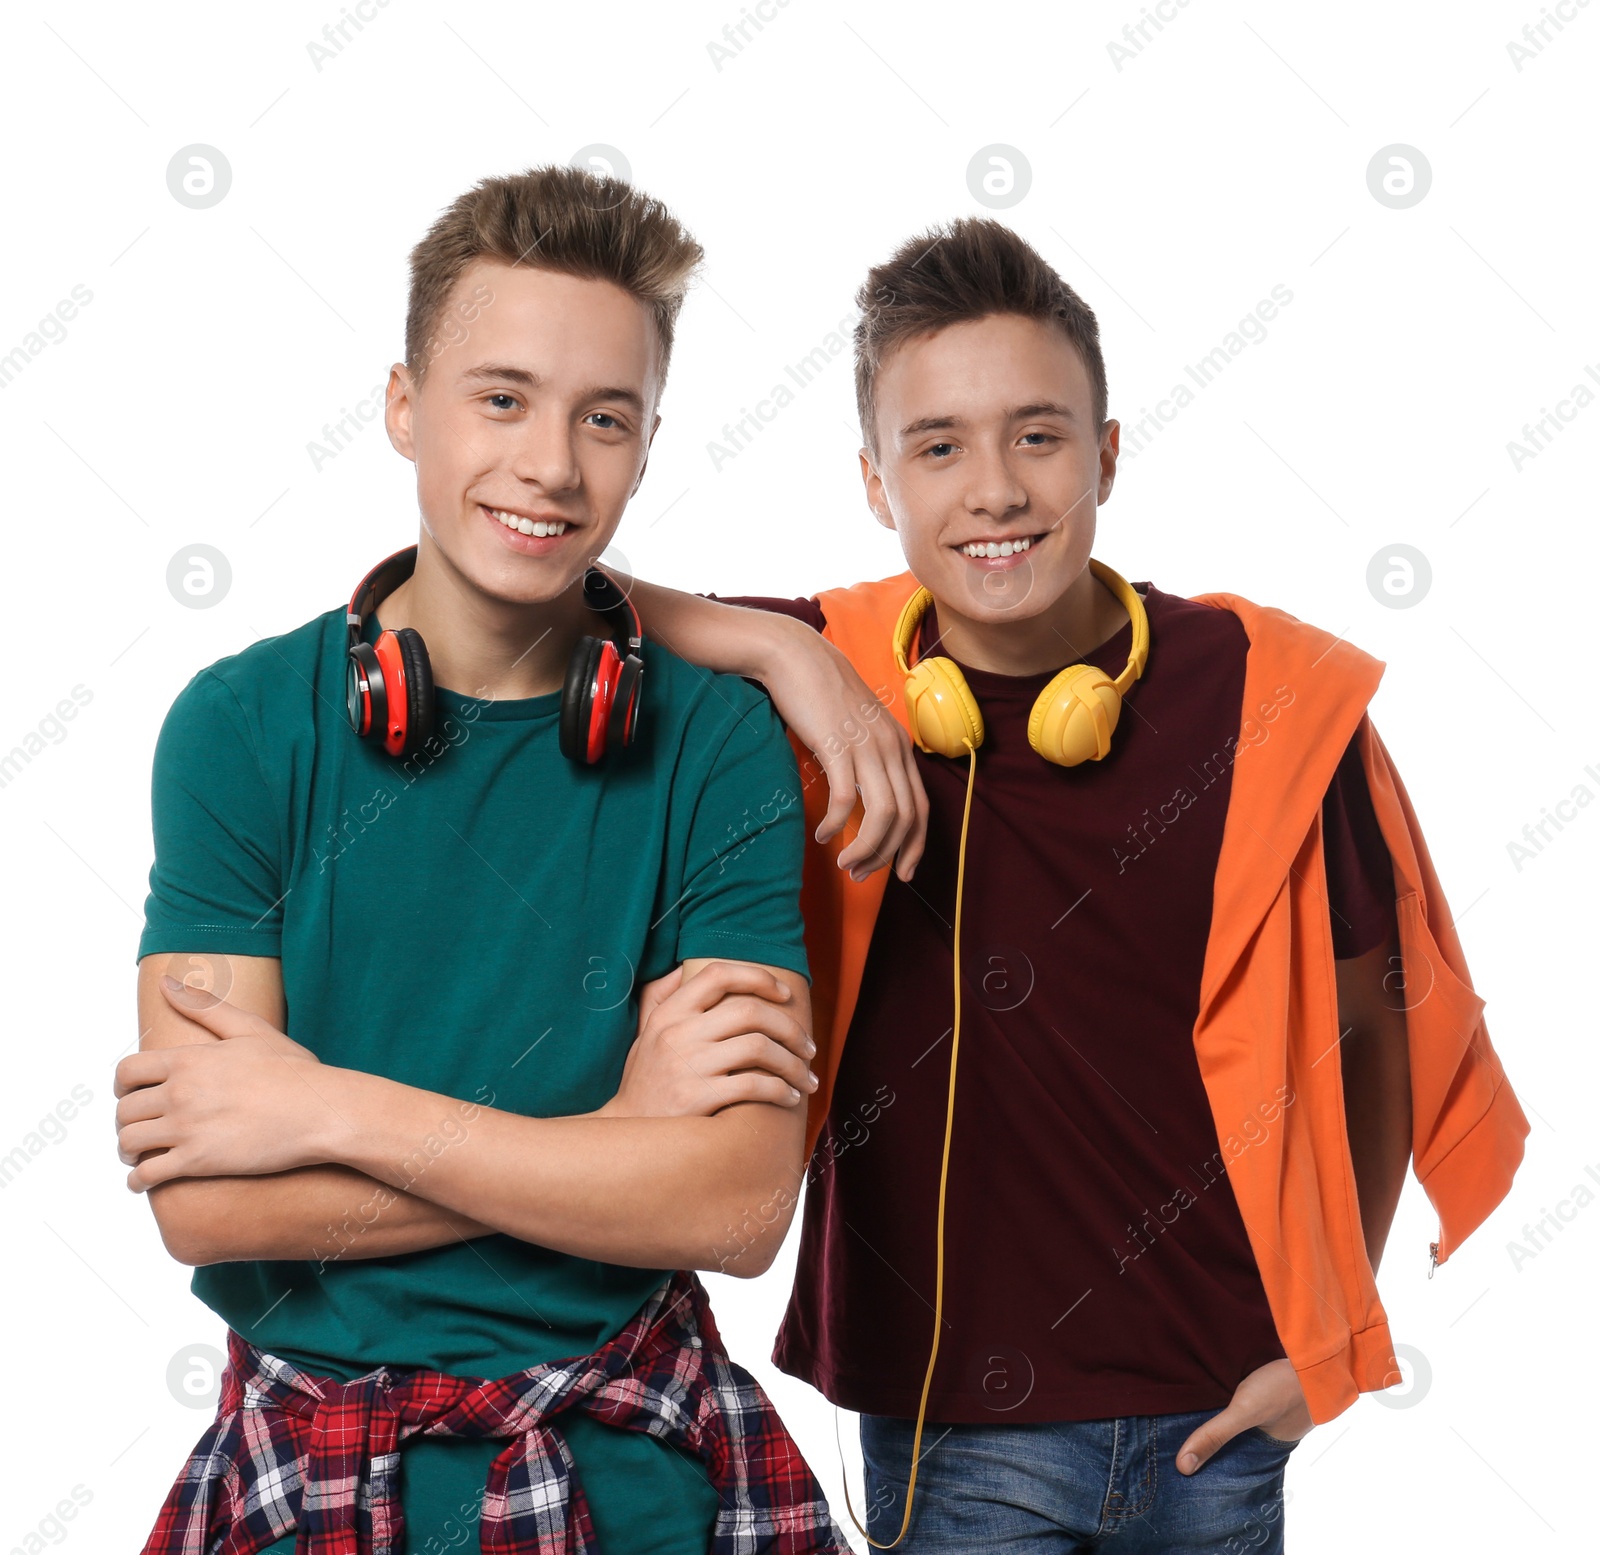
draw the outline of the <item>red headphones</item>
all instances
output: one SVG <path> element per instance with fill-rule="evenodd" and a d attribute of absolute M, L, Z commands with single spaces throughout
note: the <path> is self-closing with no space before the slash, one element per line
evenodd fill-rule
<path fill-rule="evenodd" d="M 387 754 L 404 760 L 421 749 L 433 733 L 435 714 L 434 682 L 424 640 L 414 628 L 384 629 L 373 644 L 362 638 L 366 619 L 415 569 L 418 548 L 412 545 L 378 563 L 359 584 L 347 608 L 346 708 L 349 722 L 358 737 L 380 739 Z M 581 636 L 571 652 L 560 705 L 559 740 L 561 753 L 579 764 L 597 764 L 611 746 L 627 747 L 635 739 L 643 671 L 642 630 L 637 612 L 619 586 L 605 573 L 591 566 L 581 580 L 585 605 L 607 618 L 612 637 Z"/>

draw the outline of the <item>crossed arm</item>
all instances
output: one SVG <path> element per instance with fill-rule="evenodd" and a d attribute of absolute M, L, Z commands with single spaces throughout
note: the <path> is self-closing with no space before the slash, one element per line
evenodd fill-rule
<path fill-rule="evenodd" d="M 141 1049 L 117 1066 L 119 1151 L 134 1191 L 147 1191 L 168 1251 L 181 1262 L 390 1256 L 499 1232 L 575 1255 L 634 1266 L 710 1268 L 750 1277 L 768 1267 L 789 1225 L 801 1177 L 810 1017 L 808 984 L 788 969 L 696 960 L 643 991 L 640 1029 L 617 1096 L 593 1114 L 535 1119 L 325 1064 L 285 1034 L 281 968 L 276 958 L 230 957 L 228 1000 L 161 986 L 170 956 L 152 955 L 140 962 Z"/>
<path fill-rule="evenodd" d="M 165 956 L 140 964 L 140 1018 L 145 1050 L 118 1065 L 118 1142 L 134 1188 L 148 1188 L 165 1243 L 179 1261 L 388 1256 L 501 1231 L 577 1255 L 651 1267 L 714 1267 L 748 1277 L 768 1267 L 788 1227 L 800 1176 L 804 1118 L 798 1095 L 747 1094 L 764 1067 L 771 1084 L 809 1043 L 730 1012 L 718 1037 L 695 1021 L 735 1002 L 710 999 L 704 979 L 737 975 L 687 963 L 682 986 L 658 990 L 655 1014 L 645 1009 L 619 1097 L 586 1118 L 530 1119 L 481 1107 L 465 1132 L 410 1181 L 405 1164 L 458 1101 L 325 1065 L 283 1035 L 284 1006 L 278 962 L 236 957 L 229 1004 L 194 1009 L 159 987 Z M 821 759 L 832 793 L 819 841 L 842 827 L 859 793 L 864 822 L 840 864 L 858 873 L 893 862 L 908 879 L 921 853 L 928 809 L 903 732 L 838 652 L 801 624 L 636 583 L 630 585 L 652 632 L 691 661 L 764 680 L 789 725 Z M 1336 965 L 1346 1121 L 1368 1258 L 1377 1269 L 1410 1158 L 1410 1078 L 1404 1007 L 1388 991 L 1399 948 L 1394 942 Z M 1283 1438 L 1301 1435 L 1311 1423 L 1292 1365 L 1276 1360 L 1242 1380 L 1229 1406 L 1196 1431 L 1177 1456 L 1181 1472 L 1192 1473 L 1231 1436 L 1254 1423 Z M 750 1004 L 776 1008 L 776 984 L 788 985 L 795 1026 L 809 1028 L 808 988 L 791 973 L 745 966 L 743 976 L 772 978 L 764 998 L 753 981 L 742 989 Z M 196 1061 L 209 1050 L 256 1083 L 218 1088 L 221 1065 Z M 299 1110 L 261 1104 L 272 1083 L 293 1088 Z M 279 1123 L 254 1143 L 243 1124 Z M 159 1063 L 175 1047 L 189 1056 Z"/>
<path fill-rule="evenodd" d="M 716 1267 L 751 1276 L 768 1266 L 789 1224 L 802 1166 L 810 1013 L 806 981 L 782 968 L 690 961 L 670 988 L 657 988 L 653 1025 L 642 1005 L 640 1030 L 618 1097 L 587 1117 L 532 1119 L 483 1106 L 461 1118 L 457 1100 L 323 1064 L 286 1036 L 282 973 L 275 958 L 207 956 L 232 968 L 227 1002 L 215 1005 L 162 992 L 169 955 L 143 959 L 139 979 L 141 1051 L 117 1066 L 119 1149 L 136 1192 L 147 1190 L 168 1252 L 189 1265 L 232 1260 L 391 1256 L 499 1231 L 581 1256 L 649 1267 Z M 920 854 L 928 809 L 905 734 L 839 652 L 804 624 L 785 618 L 630 582 L 657 635 L 699 664 L 765 680 L 789 726 L 817 753 L 830 785 L 830 806 L 817 835 L 824 840 L 844 825 L 859 796 L 863 822 L 839 862 L 859 875 L 894 862 L 907 879 Z M 463 1131 L 415 1174 L 417 1147 L 450 1120 Z"/>

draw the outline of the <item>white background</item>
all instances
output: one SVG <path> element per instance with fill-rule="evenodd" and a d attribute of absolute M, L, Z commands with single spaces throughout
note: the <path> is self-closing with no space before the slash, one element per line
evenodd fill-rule
<path fill-rule="evenodd" d="M 207 1413 L 172 1397 L 166 1369 L 185 1346 L 223 1343 L 222 1322 L 193 1299 L 113 1154 L 111 1069 L 134 1042 L 134 955 L 149 862 L 148 765 L 162 714 L 198 667 L 340 603 L 367 565 L 416 535 L 412 473 L 375 423 L 319 472 L 306 445 L 382 381 L 401 348 L 408 250 L 442 208 L 475 180 L 610 144 L 704 242 L 710 263 L 686 308 L 650 472 L 618 539 L 643 576 L 706 590 L 799 593 L 899 570 L 899 551 L 861 502 L 850 368 L 842 356 L 720 471 L 707 445 L 846 319 L 864 269 L 927 224 L 983 209 L 967 173 L 981 147 L 1012 146 L 1032 168 L 1028 195 L 999 214 L 1035 243 L 1100 314 L 1113 414 L 1132 423 L 1279 284 L 1294 300 L 1121 474 L 1095 551 L 1125 575 L 1177 593 L 1230 589 L 1341 633 L 1389 666 L 1372 710 L 1419 810 L 1499 1052 L 1534 1127 L 1509 1200 L 1430 1283 L 1431 1209 L 1410 1181 L 1379 1281 L 1397 1341 L 1426 1359 L 1395 1409 L 1368 1396 L 1297 1449 L 1288 1472 L 1293 1549 L 1576 1550 L 1591 1538 L 1593 1320 L 1600 1210 L 1572 1198 L 1595 1167 L 1594 882 L 1600 807 L 1582 809 L 1518 868 L 1507 845 L 1580 785 L 1600 795 L 1592 626 L 1597 407 L 1518 468 L 1507 446 L 1600 366 L 1595 290 L 1595 81 L 1600 7 L 1579 11 L 1518 69 L 1507 52 L 1540 4 L 1290 6 L 1194 0 L 1117 68 L 1107 50 L 1142 4 L 937 8 L 793 0 L 719 65 L 710 48 L 741 2 L 656 7 L 387 4 L 317 69 L 308 50 L 340 3 L 260 6 L 17 6 L 4 19 L 5 239 L 0 352 L 25 352 L 0 395 L 8 622 L 0 752 L 22 742 L 77 685 L 93 699 L 1 787 L 9 1022 L 0 1151 L 24 1151 L 5 1182 L 6 1441 L 0 1548 L 21 1547 L 76 1484 L 92 1498 L 64 1536 L 84 1550 L 135 1550 Z M 767 1384 L 838 1505 L 833 1409 L 767 1364 L 795 1238 L 761 1282 L 709 1281 L 729 1348 Z M 192 142 L 221 150 L 233 172 L 226 199 L 190 210 L 167 191 L 168 162 Z M 197 542 L 224 553 L 233 582 L 212 609 L 183 608 L 165 584 L 169 560 Z M 1368 191 L 1367 164 L 1392 142 L 1420 149 L 1433 171 L 1426 199 L 1392 210 Z M 1432 588 L 1408 609 L 1385 605 L 1367 586 L 1369 562 L 1399 543 L 1426 556 Z M 28 334 L 79 284 L 93 294 L 59 340 L 28 355 Z M 1518 1268 L 1509 1244 L 1563 1202 L 1571 1222 Z M 54 1143 L 28 1137 L 77 1084 L 93 1094 Z"/>

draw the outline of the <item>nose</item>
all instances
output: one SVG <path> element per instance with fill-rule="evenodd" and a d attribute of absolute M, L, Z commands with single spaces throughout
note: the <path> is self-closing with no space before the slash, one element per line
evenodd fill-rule
<path fill-rule="evenodd" d="M 965 461 L 964 473 L 968 476 L 963 500 L 969 513 L 986 516 L 998 522 L 1028 503 L 1028 493 L 1005 450 L 997 447 L 981 447 L 972 450 Z"/>
<path fill-rule="evenodd" d="M 521 484 L 538 487 L 545 494 L 557 494 L 571 489 L 579 483 L 579 470 L 574 433 L 565 416 L 551 411 L 530 415 L 523 424 L 510 461 L 511 472 Z"/>

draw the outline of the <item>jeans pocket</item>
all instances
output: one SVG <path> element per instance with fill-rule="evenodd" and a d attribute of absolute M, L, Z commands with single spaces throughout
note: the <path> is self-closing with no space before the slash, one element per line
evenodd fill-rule
<path fill-rule="evenodd" d="M 1286 1440 L 1274 1437 L 1258 1426 L 1249 1427 L 1245 1434 L 1256 1437 L 1262 1442 L 1278 1450 L 1286 1453 L 1298 1446 L 1304 1437 L 1291 1440 Z"/>

